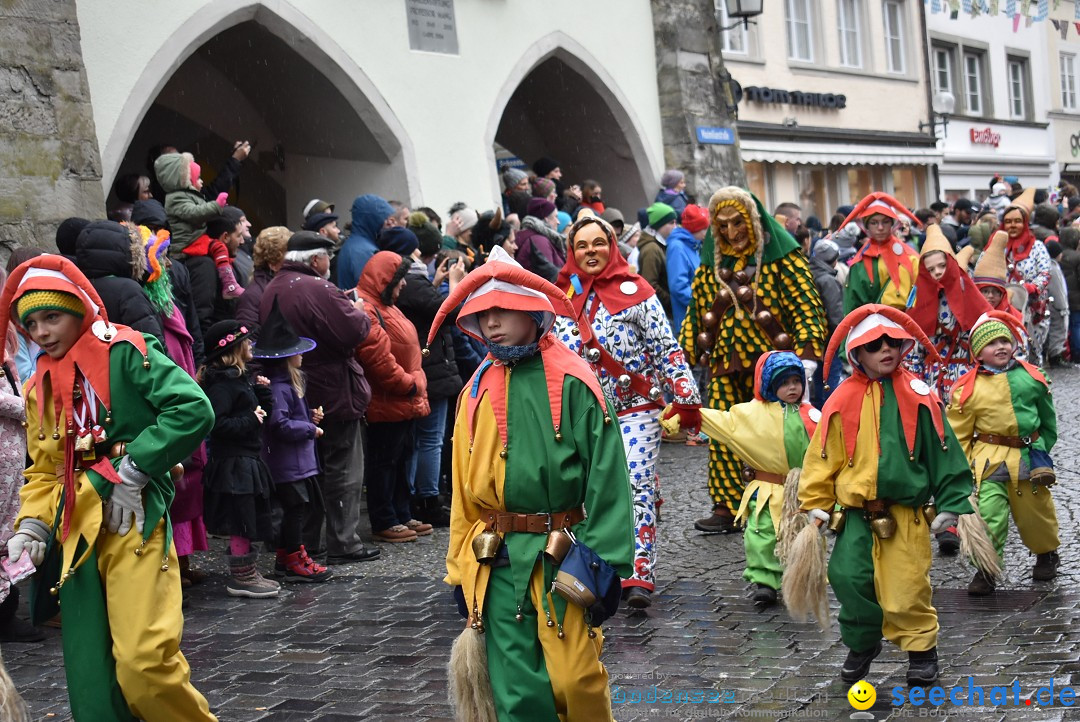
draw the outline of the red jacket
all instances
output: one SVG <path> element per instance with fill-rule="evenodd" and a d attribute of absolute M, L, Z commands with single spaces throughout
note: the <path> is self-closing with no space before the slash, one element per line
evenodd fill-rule
<path fill-rule="evenodd" d="M 392 302 L 393 289 L 403 278 L 411 263 L 395 253 L 383 251 L 375 254 L 365 265 L 357 286 L 357 291 L 371 322 L 371 329 L 367 337 L 357 349 L 356 354 L 372 387 L 372 398 L 367 410 L 367 420 L 372 423 L 402 421 L 426 416 L 430 411 L 426 390 L 427 385 L 416 328 Z"/>

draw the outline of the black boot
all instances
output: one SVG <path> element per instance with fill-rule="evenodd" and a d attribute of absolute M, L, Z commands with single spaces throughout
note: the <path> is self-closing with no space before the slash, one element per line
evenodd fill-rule
<path fill-rule="evenodd" d="M 956 555 L 960 547 L 960 540 L 955 526 L 950 526 L 944 531 L 936 535 L 939 551 L 944 556 L 951 556 Z"/>
<path fill-rule="evenodd" d="M 752 601 L 757 605 L 763 608 L 777 604 L 777 591 L 769 586 L 758 583 L 752 597 Z"/>
<path fill-rule="evenodd" d="M 431 496 L 427 497 L 417 497 L 414 501 L 414 517 L 422 522 L 430 524 L 435 527 L 448 527 L 450 523 L 450 515 L 440 503 L 438 496 Z"/>
<path fill-rule="evenodd" d="M 939 674 L 939 668 L 936 647 L 922 652 L 909 652 L 909 667 L 907 673 L 907 682 L 909 686 L 928 686 L 937 681 Z"/>
<path fill-rule="evenodd" d="M 725 534 L 737 531 L 734 514 L 723 504 L 716 504 L 711 515 L 702 519 L 695 521 L 694 526 L 696 530 L 706 533 L 721 533 Z"/>
<path fill-rule="evenodd" d="M 1033 571 L 1033 580 L 1040 581 L 1048 581 L 1054 579 L 1057 574 L 1057 569 L 1060 563 L 1060 559 L 1057 551 L 1053 551 L 1037 555 L 1036 562 Z"/>
<path fill-rule="evenodd" d="M 651 592 L 643 587 L 637 586 L 628 587 L 625 598 L 628 606 L 634 609 L 644 609 L 651 606 Z"/>
<path fill-rule="evenodd" d="M 993 593 L 996 587 L 994 580 L 987 576 L 981 571 L 977 571 L 967 588 L 967 593 L 972 596 L 987 596 Z"/>
<path fill-rule="evenodd" d="M 880 639 L 874 647 L 867 651 L 857 652 L 853 650 L 849 652 L 841 670 L 841 678 L 845 683 L 852 684 L 865 678 L 873 661 L 882 652 L 882 645 Z"/>

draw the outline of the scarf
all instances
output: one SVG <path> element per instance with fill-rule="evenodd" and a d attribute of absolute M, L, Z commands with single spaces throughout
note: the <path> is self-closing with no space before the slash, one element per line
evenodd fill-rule
<path fill-rule="evenodd" d="M 595 292 L 610 314 L 616 314 L 656 295 L 651 285 L 631 269 L 626 260 L 619 251 L 613 234 L 605 228 L 609 243 L 609 258 L 605 267 L 596 275 L 587 274 L 578 266 L 572 250 L 567 253 L 565 263 L 554 284 L 569 297 L 579 323 L 588 323 L 584 318 L 585 305 L 591 292 Z"/>
<path fill-rule="evenodd" d="M 938 324 L 939 295 L 944 293 L 950 310 L 959 322 L 957 332 L 969 331 L 982 315 L 992 309 L 968 275 L 962 271 L 952 255 L 946 254 L 946 271 L 940 280 L 934 279 L 929 273 L 919 272 L 916 277 L 915 288 L 915 303 L 906 311 L 928 336 L 937 334 Z"/>
<path fill-rule="evenodd" d="M 551 242 L 564 256 L 567 255 L 565 239 L 555 230 L 549 227 L 543 220 L 533 216 L 526 216 L 522 221 L 522 229 L 527 229 L 541 234 L 548 238 Z"/>

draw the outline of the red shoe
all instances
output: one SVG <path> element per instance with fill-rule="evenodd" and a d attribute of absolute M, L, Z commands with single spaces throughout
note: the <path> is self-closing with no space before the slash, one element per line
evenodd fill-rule
<path fill-rule="evenodd" d="M 302 544 L 299 551 L 286 555 L 285 560 L 285 581 L 294 582 L 324 582 L 330 580 L 333 575 L 329 569 L 315 562 L 307 553 L 305 548 Z"/>

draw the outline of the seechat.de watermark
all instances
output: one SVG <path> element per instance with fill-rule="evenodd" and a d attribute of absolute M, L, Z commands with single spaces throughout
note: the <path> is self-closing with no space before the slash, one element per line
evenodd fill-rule
<path fill-rule="evenodd" d="M 1078 706 L 1077 695 L 1071 686 L 1057 686 L 1052 680 L 1049 685 L 1041 686 L 1028 695 L 1024 693 L 1019 682 L 1014 680 L 1010 685 L 983 686 L 975 683 L 974 677 L 968 677 L 967 684 L 950 687 L 935 686 L 931 687 L 893 687 L 891 691 L 891 704 L 896 707 L 908 704 L 914 707 L 929 706 L 939 707 L 944 705 L 986 707 L 1067 707 Z"/>

